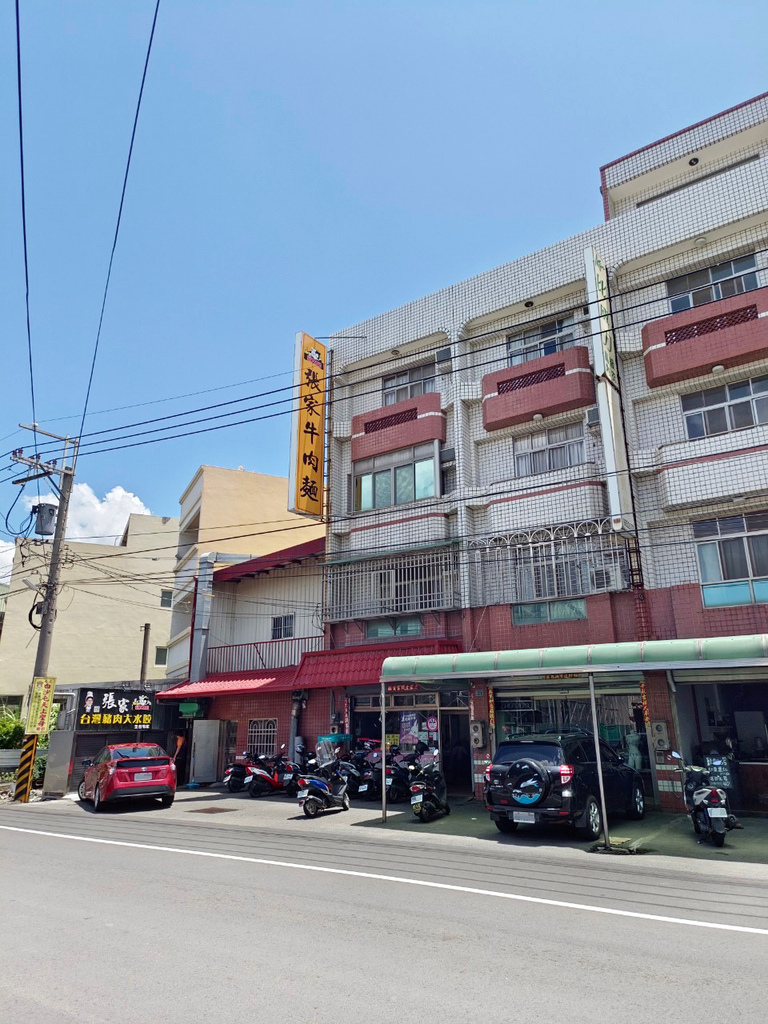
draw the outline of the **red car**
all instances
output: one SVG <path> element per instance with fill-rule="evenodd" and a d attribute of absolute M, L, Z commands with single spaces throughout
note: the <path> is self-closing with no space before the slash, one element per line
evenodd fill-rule
<path fill-rule="evenodd" d="M 106 803 L 125 798 L 159 796 L 164 807 L 170 807 L 174 800 L 176 788 L 176 767 L 171 757 L 157 744 L 128 742 L 104 747 L 93 760 L 84 760 L 85 776 L 78 789 L 79 799 L 92 801 L 94 811 L 99 812 Z"/>

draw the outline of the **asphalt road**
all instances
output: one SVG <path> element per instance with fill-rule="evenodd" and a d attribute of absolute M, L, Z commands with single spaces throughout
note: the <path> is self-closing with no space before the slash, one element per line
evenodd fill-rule
<path fill-rule="evenodd" d="M 663 858 L 613 858 L 560 850 L 552 857 L 542 845 L 522 856 L 516 848 L 474 846 L 444 837 L 361 834 L 313 828 L 246 827 L 152 811 L 93 815 L 75 802 L 0 808 L 0 929 L 3 951 L 0 978 L 0 1020 L 5 1024 L 88 1024 L 96 1022 L 309 1022 L 424 1020 L 566 1024 L 589 1021 L 661 1019 L 680 1024 L 712 1018 L 750 1024 L 765 1021 L 763 969 L 768 949 L 768 869 L 751 865 L 737 873 L 698 862 L 694 869 Z"/>

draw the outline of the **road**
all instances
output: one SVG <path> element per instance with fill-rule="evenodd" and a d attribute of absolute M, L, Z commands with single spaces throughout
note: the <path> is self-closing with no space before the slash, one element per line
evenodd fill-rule
<path fill-rule="evenodd" d="M 88 1024 L 99 1021 L 162 1021 L 166 1024 L 363 1020 L 377 1024 L 411 1018 L 490 1024 L 500 1021 L 562 1023 L 654 1018 L 684 1024 L 709 1017 L 751 1024 L 765 1019 L 762 973 L 768 949 L 768 867 L 696 864 L 694 869 L 664 858 L 612 858 L 567 849 L 552 856 L 542 844 L 523 856 L 517 848 L 419 836 L 394 836 L 379 831 L 324 828 L 239 826 L 142 809 L 96 816 L 69 800 L 52 804 L 0 808 L 0 890 L 4 969 L 0 978 L 0 1018 L 4 1024 Z"/>

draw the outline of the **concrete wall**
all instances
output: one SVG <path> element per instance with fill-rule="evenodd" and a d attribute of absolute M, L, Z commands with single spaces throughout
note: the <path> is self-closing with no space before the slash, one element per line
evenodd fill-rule
<path fill-rule="evenodd" d="M 59 685 L 76 685 L 94 681 L 108 682 L 139 677 L 143 637 L 139 627 L 148 622 L 151 627 L 148 679 L 163 679 L 166 667 L 155 665 L 155 647 L 168 645 L 171 611 L 161 606 L 161 591 L 172 589 L 178 519 L 132 514 L 121 546 L 66 541 L 62 575 L 63 588 L 60 594 L 49 669 Z M 21 582 L 26 578 L 38 583 L 46 577 L 51 542 L 17 541 L 3 633 L 0 642 L 0 697 L 15 697 L 25 694 L 32 679 L 38 634 L 28 622 L 28 613 L 37 596 Z"/>

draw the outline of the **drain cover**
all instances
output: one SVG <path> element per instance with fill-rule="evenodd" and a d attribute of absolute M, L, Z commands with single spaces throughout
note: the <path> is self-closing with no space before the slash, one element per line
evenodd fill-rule
<path fill-rule="evenodd" d="M 211 807 L 207 808 L 189 810 L 188 813 L 214 814 L 223 813 L 228 813 L 233 811 L 236 809 L 232 808 Z"/>

